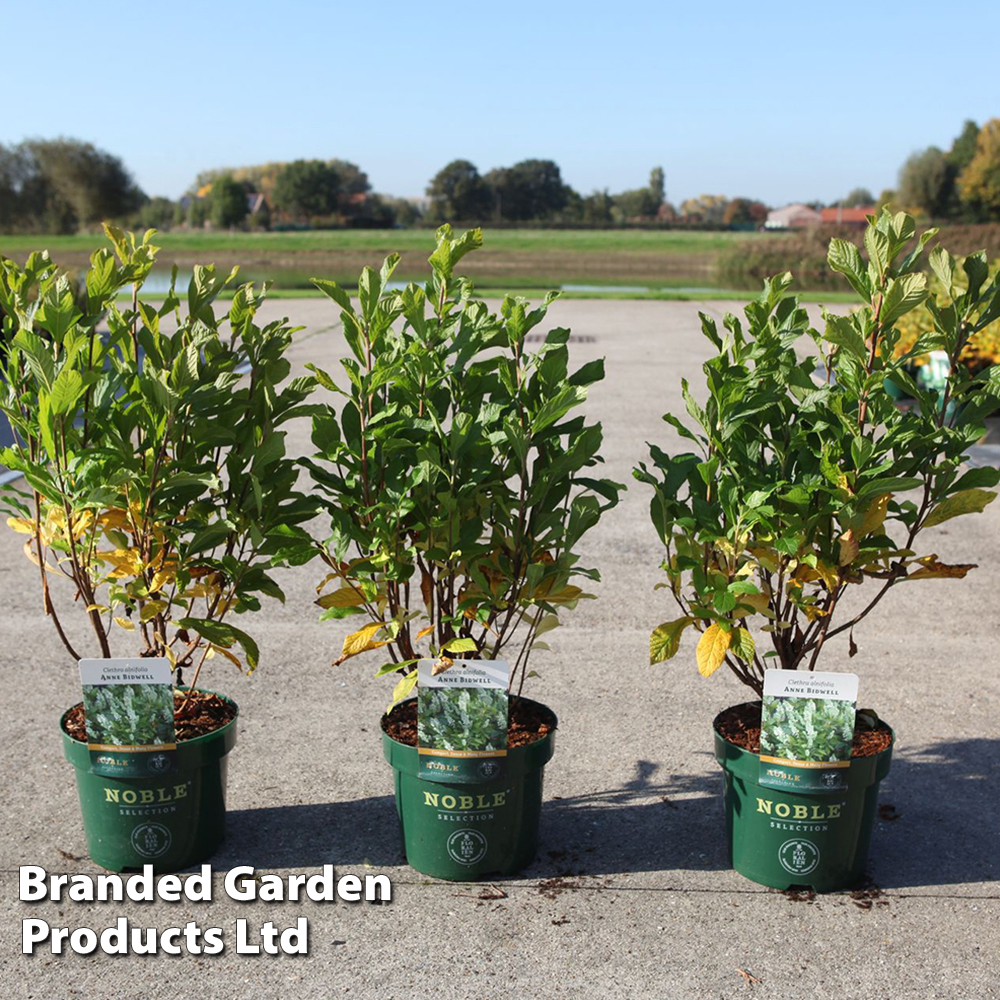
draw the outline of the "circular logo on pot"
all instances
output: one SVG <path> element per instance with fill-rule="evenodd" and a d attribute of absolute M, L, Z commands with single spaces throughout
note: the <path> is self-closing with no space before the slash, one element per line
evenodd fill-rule
<path fill-rule="evenodd" d="M 484 760 L 479 765 L 478 769 L 481 777 L 489 779 L 499 775 L 501 768 L 500 764 L 496 761 L 492 760 Z"/>
<path fill-rule="evenodd" d="M 453 860 L 461 864 L 469 866 L 474 865 L 484 857 L 487 851 L 488 843 L 484 835 L 475 829 L 463 829 L 453 832 L 448 838 L 446 844 L 448 853 Z"/>
<path fill-rule="evenodd" d="M 165 754 L 161 753 L 152 755 L 148 762 L 148 766 L 149 770 L 155 773 L 159 773 L 169 769 L 171 763 L 170 758 Z"/>
<path fill-rule="evenodd" d="M 130 838 L 133 849 L 141 856 L 147 858 L 159 857 L 167 851 L 171 844 L 171 833 L 166 827 L 159 823 L 151 822 L 145 822 L 136 826 L 133 830 Z"/>
<path fill-rule="evenodd" d="M 815 845 L 808 841 L 800 839 L 791 839 L 782 844 L 778 852 L 778 858 L 783 868 L 790 873 L 796 875 L 805 875 L 810 873 L 817 867 L 820 857 L 819 849 Z"/>

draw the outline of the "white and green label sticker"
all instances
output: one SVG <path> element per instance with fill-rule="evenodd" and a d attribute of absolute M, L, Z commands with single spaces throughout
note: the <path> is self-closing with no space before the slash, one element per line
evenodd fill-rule
<path fill-rule="evenodd" d="M 841 791 L 846 788 L 851 759 L 858 687 L 857 674 L 787 670 L 767 670 L 765 674 L 760 742 L 760 785 L 806 793 Z"/>
<path fill-rule="evenodd" d="M 170 773 L 175 767 L 176 747 L 174 720 L 174 697 L 171 667 L 167 658 L 139 658 L 119 659 L 81 659 L 79 663 L 92 773 L 115 777 L 154 777 Z"/>
<path fill-rule="evenodd" d="M 509 664 L 502 660 L 458 660 L 451 663 L 427 659 L 418 664 L 417 706 L 418 712 L 418 748 L 421 776 L 447 782 L 480 782 L 502 778 L 507 753 Z"/>

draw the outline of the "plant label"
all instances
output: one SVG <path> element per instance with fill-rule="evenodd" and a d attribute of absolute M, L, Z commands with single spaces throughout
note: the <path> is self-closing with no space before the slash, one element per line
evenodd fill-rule
<path fill-rule="evenodd" d="M 765 671 L 760 742 L 760 785 L 810 794 L 842 791 L 846 788 L 851 759 L 858 687 L 857 674 L 770 669 Z"/>
<path fill-rule="evenodd" d="M 439 661 L 428 659 L 418 664 L 418 748 L 421 777 L 443 782 L 468 783 L 484 783 L 501 778 L 504 774 L 507 752 L 509 663 L 501 660 L 457 660 L 442 671 Z"/>
<path fill-rule="evenodd" d="M 171 668 L 167 658 L 137 658 L 121 659 L 81 659 L 79 663 L 92 772 L 106 776 L 131 778 L 160 776 L 171 772 L 175 767 L 176 749 L 174 718 L 174 697 Z"/>

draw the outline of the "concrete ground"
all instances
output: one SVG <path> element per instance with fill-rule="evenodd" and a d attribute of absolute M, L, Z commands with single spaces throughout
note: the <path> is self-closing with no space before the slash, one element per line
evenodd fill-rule
<path fill-rule="evenodd" d="M 556 756 L 548 767 L 539 859 L 519 877 L 496 882 L 501 892 L 427 880 L 402 863 L 393 809 L 391 773 L 380 752 L 378 723 L 390 685 L 370 678 L 378 663 L 361 657 L 333 669 L 347 623 L 318 624 L 312 601 L 317 567 L 282 573 L 289 601 L 267 606 L 251 627 L 262 649 L 262 668 L 249 682 L 219 664 L 205 681 L 232 694 L 242 706 L 238 745 L 230 760 L 229 837 L 213 863 L 219 873 L 239 863 L 286 874 L 333 862 L 341 872 L 386 872 L 396 888 L 391 905 L 235 904 L 218 887 L 213 904 L 18 904 L 17 866 L 38 863 L 53 872 L 94 871 L 86 850 L 71 770 L 61 757 L 57 718 L 80 695 L 77 673 L 41 613 L 35 569 L 22 557 L 20 535 L 0 533 L 0 589 L 7 597 L 0 621 L 0 671 L 8 679 L 0 715 L 8 743 L 0 765 L 5 795 L 0 820 L 3 897 L 10 908 L 0 924 L 0 979 L 5 997 L 216 997 L 489 998 L 502 996 L 709 998 L 979 998 L 1000 996 L 1000 831 L 997 638 L 1000 633 L 1000 505 L 937 529 L 922 547 L 949 562 L 981 564 L 967 579 L 899 587 L 856 632 L 861 654 L 849 662 L 843 641 L 828 648 L 826 667 L 858 670 L 862 696 L 897 728 L 898 749 L 881 797 L 897 818 L 877 822 L 869 874 L 886 895 L 869 909 L 842 893 L 798 903 L 727 870 L 718 768 L 711 753 L 711 719 L 746 693 L 726 671 L 704 680 L 695 671 L 691 636 L 673 663 L 647 666 L 649 629 L 672 614 L 657 583 L 659 552 L 647 515 L 648 492 L 629 477 L 648 440 L 674 443 L 660 414 L 680 407 L 679 378 L 699 379 L 706 348 L 698 330 L 698 307 L 722 319 L 720 303 L 573 301 L 554 304 L 550 320 L 574 329 L 576 362 L 605 355 L 609 379 L 593 390 L 587 410 L 604 423 L 607 472 L 636 487 L 586 541 L 586 562 L 603 570 L 599 601 L 584 602 L 537 660 L 530 695 L 550 704 L 561 717 Z M 141 958 L 20 956 L 21 916 L 40 916 L 55 924 L 104 928 L 121 915 L 157 928 L 195 920 L 233 932 L 234 921 L 310 921 L 309 957 Z M 341 346 L 332 303 L 306 299 L 272 306 L 307 327 L 293 350 L 298 366 L 311 358 L 331 368 Z"/>

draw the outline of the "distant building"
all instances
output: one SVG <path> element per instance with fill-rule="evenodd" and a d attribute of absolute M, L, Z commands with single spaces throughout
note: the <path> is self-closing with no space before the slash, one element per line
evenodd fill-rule
<path fill-rule="evenodd" d="M 773 230 L 802 229 L 819 224 L 821 220 L 821 213 L 803 203 L 794 203 L 781 208 L 769 211 L 764 225 L 765 229 Z"/>
<path fill-rule="evenodd" d="M 876 213 L 876 209 L 873 205 L 867 207 L 845 208 L 839 207 L 825 208 L 821 210 L 821 225 L 838 225 L 862 228 L 867 225 L 867 217 Z"/>
<path fill-rule="evenodd" d="M 263 211 L 267 213 L 268 207 L 265 197 L 262 193 L 254 192 L 248 192 L 247 198 L 248 215 L 253 216 Z"/>

